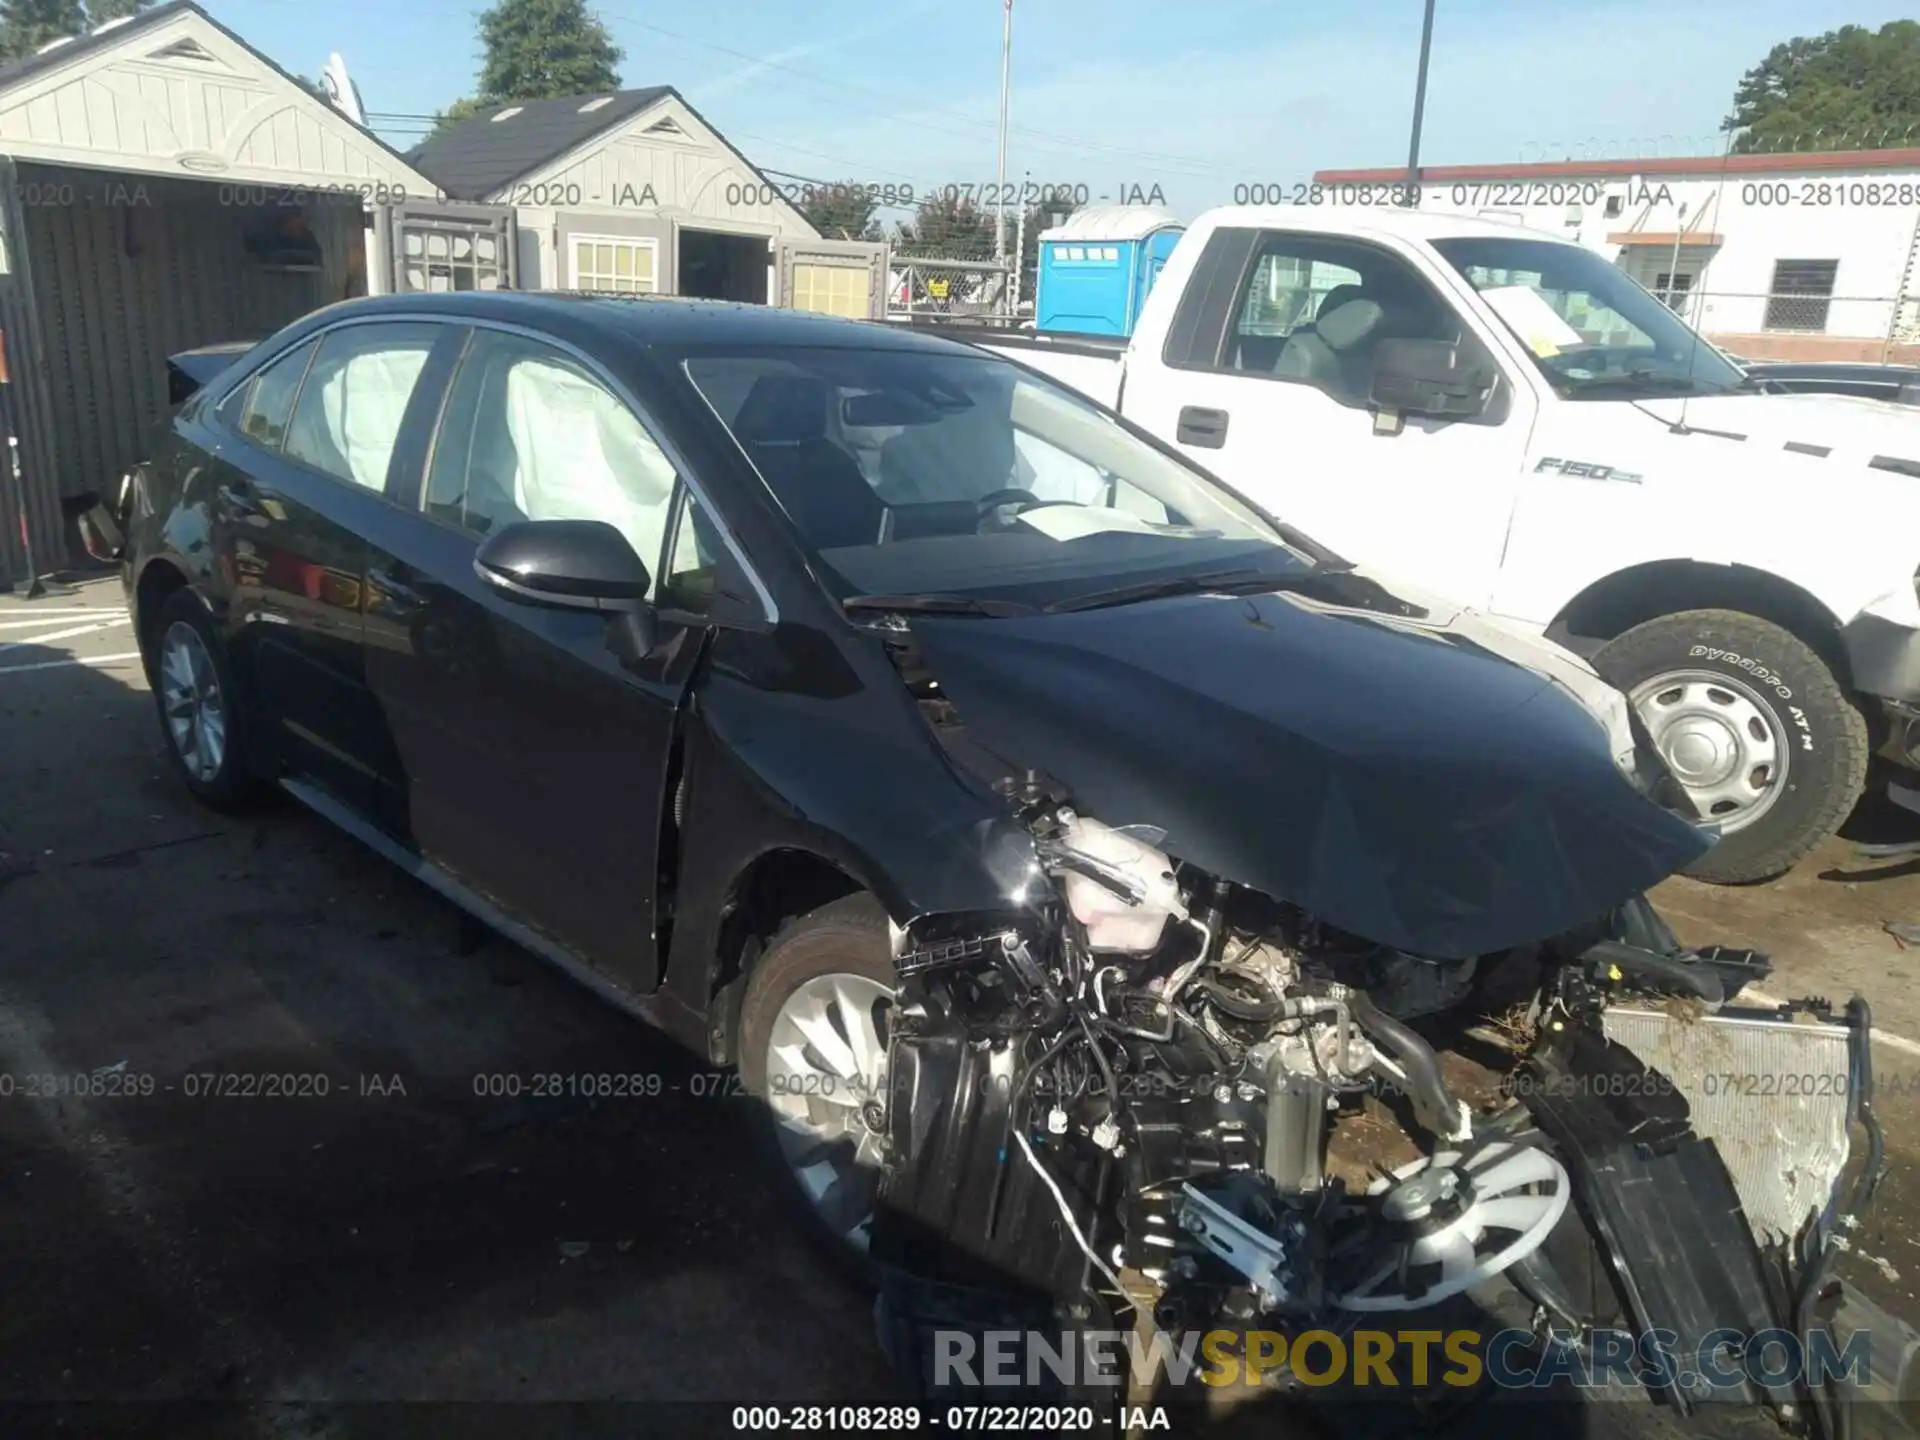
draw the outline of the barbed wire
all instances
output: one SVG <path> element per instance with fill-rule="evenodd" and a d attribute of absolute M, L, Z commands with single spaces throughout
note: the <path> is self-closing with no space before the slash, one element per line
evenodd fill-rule
<path fill-rule="evenodd" d="M 1825 126 L 1795 133 L 1755 135 L 1750 131 L 1676 132 L 1605 139 L 1598 137 L 1542 140 L 1521 146 L 1519 163 L 1583 162 L 1691 158 L 1719 160 L 1735 154 L 1790 154 L 1897 149 L 1909 147 L 1920 134 L 1920 123 L 1893 123 L 1881 126 Z"/>

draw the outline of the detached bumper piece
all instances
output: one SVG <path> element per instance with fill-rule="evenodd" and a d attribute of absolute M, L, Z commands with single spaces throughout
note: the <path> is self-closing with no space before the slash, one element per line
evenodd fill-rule
<path fill-rule="evenodd" d="M 1607 1254 L 1613 1278 L 1637 1332 L 1672 1334 L 1673 1373 L 1652 1376 L 1657 1394 L 1688 1416 L 1701 1404 L 1767 1405 L 1785 1422 L 1809 1415 L 1828 1440 L 1850 1433 L 1839 1396 L 1742 1368 L 1739 1356 L 1723 1349 L 1711 1363 L 1721 1375 L 1743 1378 L 1710 1384 L 1695 1373 L 1713 1332 L 1791 1331 L 1807 1351 L 1810 1331 L 1832 1320 L 1841 1302 L 1828 1278 L 1840 1219 L 1869 1205 L 1884 1165 L 1882 1139 L 1871 1109 L 1870 1015 L 1857 999 L 1841 1018 L 1821 1004 L 1703 1014 L 1623 1008 L 1606 1012 L 1605 1031 L 1574 1021 L 1529 1056 L 1527 1102 L 1541 1128 L 1556 1142 L 1574 1180 L 1577 1200 Z M 1867 1133 L 1865 1164 L 1850 1197 L 1838 1190 L 1855 1123 Z"/>

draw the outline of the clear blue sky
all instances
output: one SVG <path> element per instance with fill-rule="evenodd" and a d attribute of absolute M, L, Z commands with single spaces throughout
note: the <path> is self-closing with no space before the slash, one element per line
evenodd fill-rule
<path fill-rule="evenodd" d="M 1405 164 L 1422 0 L 1353 0 L 1312 6 L 1249 0 L 1015 0 L 1009 177 L 1088 187 L 1094 199 L 1154 183 L 1184 215 L 1229 199 L 1236 183 L 1305 181 L 1316 168 Z M 663 8 L 613 0 L 594 6 L 625 51 L 624 84 L 672 84 L 757 165 L 809 177 L 933 185 L 994 179 L 1002 14 L 1000 0 L 728 0 Z M 1422 160 L 1436 164 L 1608 155 L 1710 153 L 1737 79 L 1776 42 L 1853 23 L 1877 27 L 1912 7 L 1878 0 L 1439 0 Z M 370 111 L 426 114 L 470 90 L 478 65 L 477 4 L 446 0 L 202 0 L 213 14 L 291 71 L 316 76 L 331 50 L 342 52 Z M 391 125 L 385 136 L 403 150 L 419 135 Z"/>

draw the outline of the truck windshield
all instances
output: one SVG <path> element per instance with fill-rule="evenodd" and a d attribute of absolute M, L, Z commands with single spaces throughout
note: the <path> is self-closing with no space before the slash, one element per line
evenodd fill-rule
<path fill-rule="evenodd" d="M 998 358 L 932 350 L 789 347 L 687 358 L 685 371 L 820 561 L 843 600 L 859 596 L 915 597 L 921 601 L 992 598 L 1038 606 L 1121 585 L 1251 568 L 1288 572 L 1334 558 L 1190 467 L 1134 436 L 1112 416 L 1065 388 Z M 968 604 L 959 613 L 990 613 Z"/>
<path fill-rule="evenodd" d="M 1527 349 L 1558 392 L 1567 399 L 1610 399 L 1727 393 L 1751 388 L 1742 371 L 1616 265 L 1583 246 L 1517 237 L 1474 236 L 1435 240 L 1434 248 L 1461 273 Z"/>

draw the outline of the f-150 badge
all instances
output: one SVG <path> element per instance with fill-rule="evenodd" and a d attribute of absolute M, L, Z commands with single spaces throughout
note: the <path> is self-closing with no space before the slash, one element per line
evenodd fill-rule
<path fill-rule="evenodd" d="M 1572 478 L 1581 478 L 1639 484 L 1644 477 L 1637 473 L 1623 471 L 1610 466 L 1567 460 L 1551 457 L 1544 457 L 1536 464 L 1535 473 L 1556 472 Z"/>

